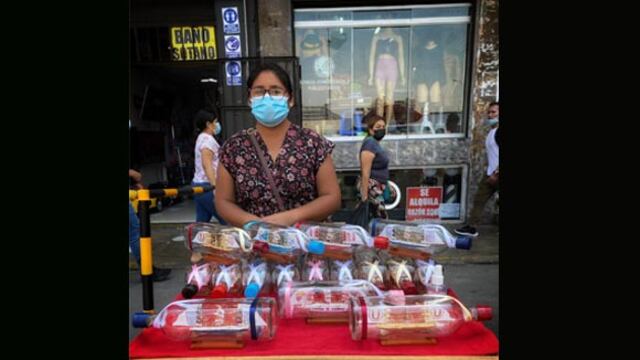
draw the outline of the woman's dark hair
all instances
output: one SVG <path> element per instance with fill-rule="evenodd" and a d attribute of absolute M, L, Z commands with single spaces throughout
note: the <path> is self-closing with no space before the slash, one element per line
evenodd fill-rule
<path fill-rule="evenodd" d="M 194 119 L 197 132 L 199 133 L 203 131 L 206 127 L 207 122 L 213 122 L 216 118 L 217 120 L 217 115 L 214 110 L 207 110 L 201 109 L 203 110 L 199 110 Z"/>
<path fill-rule="evenodd" d="M 247 82 L 248 88 L 251 88 L 253 84 L 256 79 L 261 73 L 265 71 L 269 71 L 273 72 L 276 77 L 280 80 L 285 87 L 288 93 L 293 96 L 292 86 L 290 78 L 288 74 L 283 68 L 278 65 L 274 63 L 260 63 L 253 69 L 248 78 Z"/>
<path fill-rule="evenodd" d="M 367 130 L 371 130 L 376 123 L 381 120 L 386 124 L 386 120 L 381 116 L 375 113 L 375 110 L 367 114 L 363 120 L 363 121 L 367 126 Z"/>

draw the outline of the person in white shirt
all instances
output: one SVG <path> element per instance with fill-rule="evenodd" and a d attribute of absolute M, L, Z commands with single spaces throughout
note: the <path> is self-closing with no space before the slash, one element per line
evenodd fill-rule
<path fill-rule="evenodd" d="M 210 185 L 215 188 L 211 191 L 202 194 L 198 194 L 194 196 L 196 204 L 196 222 L 210 222 L 211 218 L 215 217 L 221 224 L 225 224 L 224 220 L 220 217 L 216 211 L 214 203 L 215 197 L 216 174 L 219 160 L 219 145 L 213 135 L 219 135 L 221 131 L 221 126 L 215 113 L 201 109 L 195 116 L 195 124 L 199 134 L 196 141 L 195 150 L 195 171 L 192 183 L 192 186 L 197 186 Z"/>
<path fill-rule="evenodd" d="M 486 122 L 491 128 L 488 134 L 485 142 L 485 146 L 488 162 L 487 171 L 480 183 L 474 198 L 472 210 L 467 225 L 454 231 L 461 235 L 474 236 L 478 236 L 478 233 L 474 225 L 477 225 L 480 220 L 484 207 L 488 201 L 498 189 L 499 181 L 498 182 L 499 172 L 499 147 L 496 138 L 496 134 L 499 124 L 499 102 L 493 102 L 489 105 L 488 112 L 488 118 Z"/>

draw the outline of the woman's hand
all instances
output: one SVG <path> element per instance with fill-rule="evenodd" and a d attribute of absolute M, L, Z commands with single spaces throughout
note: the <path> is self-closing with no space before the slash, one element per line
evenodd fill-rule
<path fill-rule="evenodd" d="M 290 211 L 281 212 L 264 217 L 261 220 L 268 223 L 280 225 L 285 226 L 291 226 L 297 222 L 298 220 L 295 214 L 295 210 L 288 210 Z"/>
<path fill-rule="evenodd" d="M 368 199 L 369 187 L 369 182 L 372 165 L 375 157 L 374 153 L 368 150 L 363 150 L 360 154 L 361 172 L 360 185 L 359 183 L 361 200 L 363 202 Z"/>
<path fill-rule="evenodd" d="M 368 200 L 368 191 L 363 191 L 361 190 L 360 194 L 361 202 L 364 202 Z"/>

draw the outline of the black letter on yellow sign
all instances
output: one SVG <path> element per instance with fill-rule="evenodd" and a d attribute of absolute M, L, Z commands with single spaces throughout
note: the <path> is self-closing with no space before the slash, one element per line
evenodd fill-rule
<path fill-rule="evenodd" d="M 191 30 L 189 29 L 184 29 L 184 43 L 188 43 L 186 44 L 192 43 L 192 39 Z"/>
<path fill-rule="evenodd" d="M 215 51 L 214 47 L 210 46 L 208 48 L 207 46 L 208 59 L 215 59 Z"/>
<path fill-rule="evenodd" d="M 181 60 L 180 49 L 176 48 L 172 48 L 172 60 Z"/>
<path fill-rule="evenodd" d="M 182 44 L 182 35 L 181 30 L 180 28 L 176 28 L 175 30 L 174 28 L 174 34 L 175 42 L 178 44 Z"/>
<path fill-rule="evenodd" d="M 209 42 L 210 36 L 208 29 L 204 28 L 202 30 L 202 35 L 203 43 L 205 44 Z"/>
<path fill-rule="evenodd" d="M 192 29 L 193 35 L 193 42 L 195 43 L 199 43 L 201 38 L 200 33 L 200 28 L 194 28 Z"/>

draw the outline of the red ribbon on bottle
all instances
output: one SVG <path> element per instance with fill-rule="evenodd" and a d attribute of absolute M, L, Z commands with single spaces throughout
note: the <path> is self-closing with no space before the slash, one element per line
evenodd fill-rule
<path fill-rule="evenodd" d="M 367 338 L 368 326 L 368 321 L 367 308 L 366 303 L 363 297 L 359 297 L 360 307 L 361 305 L 362 321 L 362 340 L 366 340 Z"/>
<path fill-rule="evenodd" d="M 193 227 L 197 224 L 193 223 L 187 227 L 188 232 L 187 237 L 188 245 L 189 249 L 192 249 L 192 240 L 191 242 L 192 231 Z"/>

